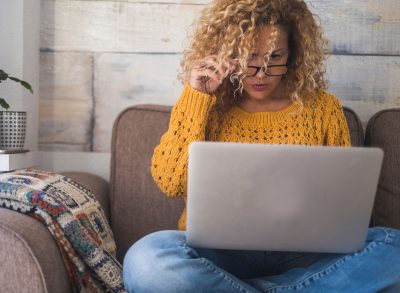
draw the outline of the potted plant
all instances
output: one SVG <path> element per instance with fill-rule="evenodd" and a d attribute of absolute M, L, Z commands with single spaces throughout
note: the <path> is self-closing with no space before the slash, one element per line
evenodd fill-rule
<path fill-rule="evenodd" d="M 24 147 L 26 130 L 26 112 L 16 111 L 9 111 L 10 106 L 9 105 L 4 98 L 0 97 L 0 108 L 5 109 L 5 111 L 0 111 L 0 150 L 5 151 L 22 151 Z M 9 80 L 16 82 L 20 84 L 29 91 L 33 94 L 32 86 L 27 82 L 12 76 L 8 75 L 7 73 L 0 69 L 0 83 Z"/>

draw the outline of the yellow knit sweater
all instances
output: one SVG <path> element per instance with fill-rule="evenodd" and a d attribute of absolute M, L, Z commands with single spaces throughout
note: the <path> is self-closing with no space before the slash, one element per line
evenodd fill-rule
<path fill-rule="evenodd" d="M 348 127 L 339 100 L 332 95 L 324 91 L 317 91 L 312 103 L 302 108 L 298 103 L 293 103 L 282 111 L 272 112 L 247 113 L 237 106 L 225 112 L 218 111 L 216 106 L 216 98 L 192 89 L 189 85 L 185 85 L 183 92 L 172 111 L 168 130 L 162 137 L 160 143 L 154 150 L 151 169 L 154 180 L 162 192 L 171 197 L 182 197 L 186 199 L 187 177 L 188 145 L 194 141 L 246 142 L 251 143 L 315 145 L 340 146 L 351 146 Z M 185 230 L 186 224 L 186 208 L 178 223 L 179 230 Z"/>

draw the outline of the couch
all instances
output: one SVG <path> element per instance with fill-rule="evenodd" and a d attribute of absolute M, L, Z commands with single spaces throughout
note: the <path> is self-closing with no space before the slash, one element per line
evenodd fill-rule
<path fill-rule="evenodd" d="M 109 183 L 93 174 L 72 172 L 64 173 L 92 191 L 99 200 L 109 220 L 117 245 L 117 257 L 121 262 L 128 248 L 138 239 L 152 232 L 165 229 L 176 229 L 179 216 L 184 206 L 183 199 L 169 199 L 160 192 L 152 179 L 150 172 L 150 162 L 153 149 L 158 143 L 161 135 L 167 130 L 171 107 L 155 105 L 141 105 L 128 108 L 120 114 L 116 120 L 113 128 L 110 179 Z M 0 278 L 0 292 L 52 292 L 63 293 L 72 291 L 62 259 L 55 242 L 47 230 L 41 223 L 27 216 L 0 207 L 0 257 L 1 261 Z M 400 109 L 392 109 L 381 111 L 373 116 L 368 123 L 365 135 L 360 121 L 355 112 L 344 106 L 345 115 L 349 126 L 353 146 L 373 146 L 382 148 L 385 152 L 385 156 L 371 222 L 371 226 L 387 226 L 400 228 Z"/>

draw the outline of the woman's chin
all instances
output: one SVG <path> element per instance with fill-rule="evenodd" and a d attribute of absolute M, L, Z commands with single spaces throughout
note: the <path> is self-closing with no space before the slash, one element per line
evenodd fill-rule
<path fill-rule="evenodd" d="M 270 92 L 268 91 L 264 91 L 266 92 L 251 92 L 247 94 L 247 97 L 252 100 L 257 101 L 261 101 L 268 100 L 270 96 Z"/>

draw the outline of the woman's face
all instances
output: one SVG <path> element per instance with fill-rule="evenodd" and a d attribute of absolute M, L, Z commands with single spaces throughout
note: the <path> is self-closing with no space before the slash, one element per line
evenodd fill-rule
<path fill-rule="evenodd" d="M 270 56 L 268 65 L 283 65 L 287 63 L 289 55 L 288 40 L 288 34 L 286 30 L 279 26 L 265 25 L 261 30 L 260 39 L 255 50 L 248 61 L 248 66 L 255 66 L 260 67 L 264 66 L 264 57 L 269 51 L 272 45 L 269 42 L 273 28 L 276 28 L 278 33 L 275 43 L 275 47 Z M 264 70 L 260 70 L 255 76 L 243 78 L 243 82 L 244 90 L 246 99 L 263 102 L 269 100 L 281 98 L 280 83 L 283 76 L 269 76 L 264 73 Z M 273 74 L 279 74 L 287 70 L 287 67 L 272 67 L 266 71 L 269 71 Z"/>

